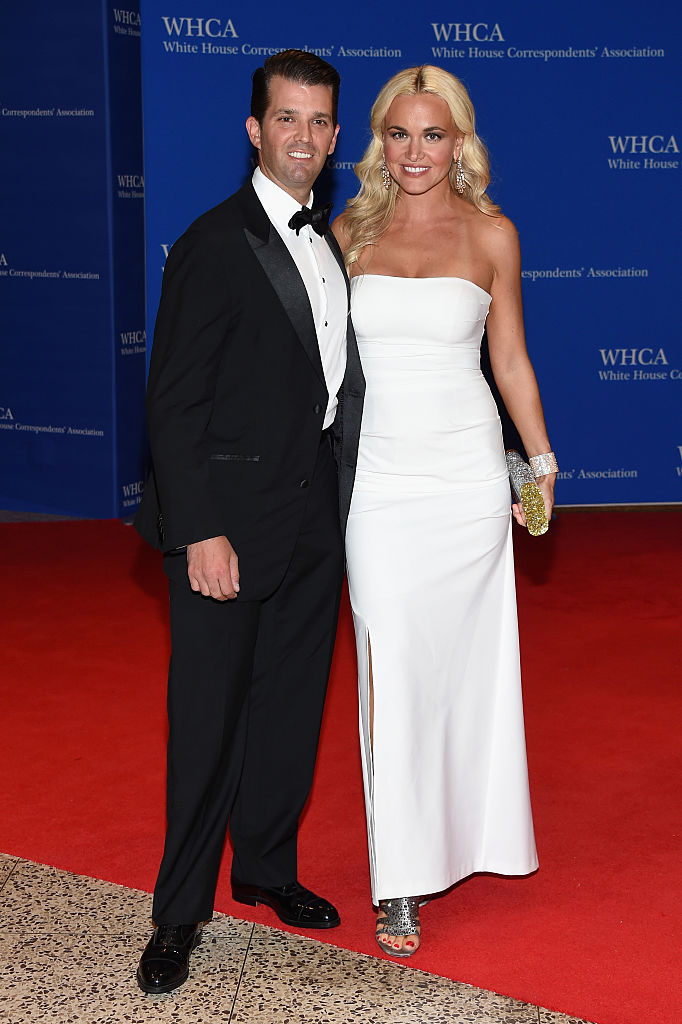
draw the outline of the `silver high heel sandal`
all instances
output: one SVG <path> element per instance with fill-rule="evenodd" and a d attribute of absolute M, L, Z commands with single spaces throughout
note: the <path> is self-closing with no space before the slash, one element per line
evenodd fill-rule
<path fill-rule="evenodd" d="M 419 943 L 409 950 L 404 945 L 401 950 L 397 950 L 383 940 L 379 936 L 383 934 L 402 937 L 414 934 L 420 937 L 421 933 L 419 914 L 420 897 L 405 897 L 379 901 L 379 916 L 377 920 L 375 936 L 378 944 L 383 951 L 390 956 L 404 958 L 413 955 L 419 947 Z"/>

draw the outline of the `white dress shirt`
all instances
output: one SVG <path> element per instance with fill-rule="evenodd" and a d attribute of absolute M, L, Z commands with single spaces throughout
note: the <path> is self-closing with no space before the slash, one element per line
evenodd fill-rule
<path fill-rule="evenodd" d="M 301 204 L 256 168 L 252 180 L 255 192 L 269 219 L 283 240 L 293 259 L 304 283 L 310 303 L 317 336 L 322 366 L 328 393 L 328 400 L 323 429 L 331 425 L 335 417 L 338 402 L 337 395 L 344 377 L 346 362 L 346 333 L 348 310 L 347 291 L 342 272 L 327 242 L 308 225 L 301 228 L 298 235 L 295 230 L 288 227 L 288 221 L 301 208 Z M 307 205 L 312 206 L 312 191 Z"/>

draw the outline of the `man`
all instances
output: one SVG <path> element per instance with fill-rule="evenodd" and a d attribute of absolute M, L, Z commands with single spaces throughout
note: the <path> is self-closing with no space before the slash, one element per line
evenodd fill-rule
<path fill-rule="evenodd" d="M 339 925 L 337 910 L 297 881 L 297 823 L 311 785 L 322 711 L 336 628 L 343 569 L 343 537 L 353 480 L 365 384 L 348 315 L 349 290 L 341 255 L 322 213 L 310 209 L 313 184 L 336 143 L 339 77 L 334 68 L 313 54 L 290 49 L 270 58 L 254 73 L 251 112 L 245 126 L 260 160 L 252 180 L 222 204 L 200 217 L 171 249 L 166 266 L 151 361 L 147 405 L 153 469 L 136 522 L 142 535 L 164 551 L 164 567 L 170 581 L 171 659 L 168 690 L 169 723 L 166 844 L 153 899 L 155 931 L 142 956 L 136 977 L 144 992 L 168 992 L 185 981 L 204 920 L 210 919 L 228 819 L 233 843 L 232 894 L 240 903 L 269 905 L 283 922 L 313 929 Z"/>

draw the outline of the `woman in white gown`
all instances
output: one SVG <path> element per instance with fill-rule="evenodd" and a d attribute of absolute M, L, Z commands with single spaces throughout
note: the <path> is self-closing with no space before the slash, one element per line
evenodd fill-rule
<path fill-rule="evenodd" d="M 523 875 L 537 868 L 528 786 L 520 679 L 508 477 L 498 412 L 479 365 L 479 348 L 486 320 L 491 361 L 497 385 L 530 456 L 539 456 L 539 484 L 550 516 L 555 474 L 535 377 L 526 351 L 522 319 L 519 248 L 515 229 L 484 192 L 489 182 L 487 154 L 474 129 L 474 111 L 464 85 L 442 69 L 426 66 L 397 73 L 380 92 L 371 114 L 373 138 L 357 171 L 362 189 L 334 224 L 352 280 L 352 313 L 367 385 L 356 476 L 347 533 L 347 564 L 359 663 L 360 725 L 373 903 L 378 906 L 377 941 L 389 955 L 410 956 L 420 945 L 419 903 L 476 871 Z M 522 508 L 512 506 L 515 518 L 525 524 Z"/>

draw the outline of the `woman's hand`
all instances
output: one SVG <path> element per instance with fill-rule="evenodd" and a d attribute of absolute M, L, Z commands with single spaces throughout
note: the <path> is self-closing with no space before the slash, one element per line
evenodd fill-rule
<path fill-rule="evenodd" d="M 519 503 L 513 503 L 511 507 L 514 518 L 518 524 L 524 527 L 526 526 L 526 518 L 523 509 L 522 505 Z"/>
<path fill-rule="evenodd" d="M 537 478 L 536 483 L 543 497 L 547 519 L 550 522 L 554 505 L 554 489 L 556 474 L 548 474 L 541 477 Z M 514 518 L 521 526 L 526 527 L 526 518 L 521 503 L 513 503 L 511 507 Z"/>

